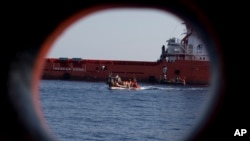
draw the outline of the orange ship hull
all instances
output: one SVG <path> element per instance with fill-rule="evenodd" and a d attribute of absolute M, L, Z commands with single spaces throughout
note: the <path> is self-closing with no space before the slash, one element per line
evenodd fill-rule
<path fill-rule="evenodd" d="M 140 82 L 158 82 L 163 76 L 163 67 L 167 66 L 167 72 L 166 74 L 168 80 L 173 80 L 179 77 L 186 80 L 186 84 L 201 84 L 208 85 L 210 81 L 210 65 L 209 61 L 203 61 L 181 60 L 177 60 L 173 62 L 161 61 L 156 62 L 132 61 L 123 61 L 101 60 L 87 60 L 67 59 L 63 59 L 47 58 L 44 68 L 42 79 L 60 79 L 73 80 L 96 81 L 106 81 L 108 77 L 111 73 L 114 75 L 118 74 L 123 80 L 128 80 L 132 78 L 136 78 Z"/>

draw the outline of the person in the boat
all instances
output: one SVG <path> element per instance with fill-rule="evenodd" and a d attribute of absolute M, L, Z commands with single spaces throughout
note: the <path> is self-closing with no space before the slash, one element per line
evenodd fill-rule
<path fill-rule="evenodd" d="M 121 77 L 117 74 L 115 77 L 115 82 L 117 86 L 121 85 L 122 83 Z"/>
<path fill-rule="evenodd" d="M 131 87 L 132 83 L 132 80 L 130 78 L 128 82 L 128 87 Z"/>
<path fill-rule="evenodd" d="M 133 78 L 132 82 L 131 83 L 131 87 L 133 87 L 137 88 L 138 86 L 138 84 L 136 78 Z"/>
<path fill-rule="evenodd" d="M 185 77 L 182 78 L 181 76 L 177 76 L 176 78 L 176 82 L 183 82 L 181 83 L 186 84 Z"/>
<path fill-rule="evenodd" d="M 168 75 L 164 74 L 163 79 L 164 81 L 167 80 L 167 76 Z"/>
<path fill-rule="evenodd" d="M 123 81 L 123 85 L 127 87 L 128 88 L 130 88 L 132 83 L 131 79 L 128 80 L 130 81 Z"/>
<path fill-rule="evenodd" d="M 176 78 L 176 82 L 179 82 L 180 80 L 180 76 L 177 76 Z"/>

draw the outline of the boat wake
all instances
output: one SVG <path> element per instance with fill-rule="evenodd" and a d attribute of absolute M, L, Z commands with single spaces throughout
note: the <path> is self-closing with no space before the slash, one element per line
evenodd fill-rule
<path fill-rule="evenodd" d="M 172 88 L 161 87 L 153 86 L 142 86 L 141 85 L 140 90 L 165 90 L 174 89 Z"/>
<path fill-rule="evenodd" d="M 175 87 L 171 86 L 167 87 L 155 86 L 142 86 L 141 85 L 140 90 L 181 90 L 185 89 L 186 90 L 192 90 L 190 91 L 196 90 L 200 90 L 209 89 L 206 87 Z"/>

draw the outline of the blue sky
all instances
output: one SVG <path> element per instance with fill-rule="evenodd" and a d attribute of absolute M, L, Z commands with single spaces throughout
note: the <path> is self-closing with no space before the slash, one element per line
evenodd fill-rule
<path fill-rule="evenodd" d="M 118 60 L 126 60 L 149 61 L 156 61 L 160 57 L 162 45 L 166 45 L 166 40 L 172 37 L 183 38 L 185 30 L 185 26 L 182 20 L 171 14 L 163 11 L 152 9 L 109 9 L 96 12 L 84 17 L 66 29 L 64 33 L 58 37 L 47 56 L 55 58 L 64 57 L 72 58 L 95 59 Z"/>

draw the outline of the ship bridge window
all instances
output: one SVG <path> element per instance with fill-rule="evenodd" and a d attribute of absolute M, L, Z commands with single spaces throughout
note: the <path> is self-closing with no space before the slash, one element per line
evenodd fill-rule
<path fill-rule="evenodd" d="M 201 54 L 203 49 L 202 44 L 199 44 L 197 47 L 197 53 L 200 54 Z"/>
<path fill-rule="evenodd" d="M 175 48 L 174 51 L 177 52 L 181 50 L 179 48 Z"/>
<path fill-rule="evenodd" d="M 198 50 L 201 50 L 202 48 L 202 44 L 199 44 L 197 47 Z"/>

